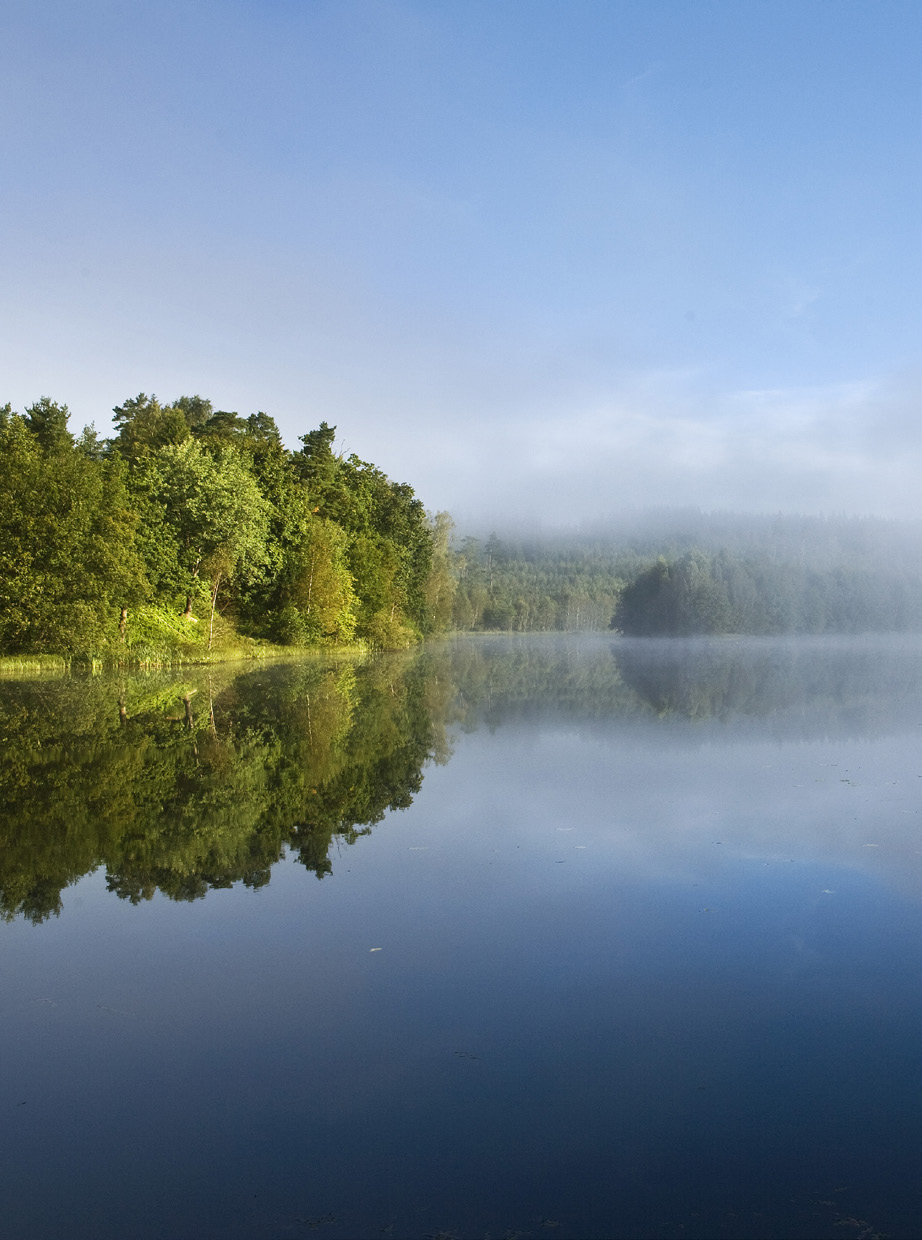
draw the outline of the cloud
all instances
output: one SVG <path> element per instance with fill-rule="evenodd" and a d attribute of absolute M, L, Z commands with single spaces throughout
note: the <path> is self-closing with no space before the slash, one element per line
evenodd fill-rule
<path fill-rule="evenodd" d="M 640 375 L 619 390 L 570 411 L 523 411 L 491 427 L 488 446 L 479 454 L 460 452 L 467 482 L 477 470 L 476 503 L 466 502 L 458 487 L 452 499 L 460 510 L 474 517 L 478 507 L 498 519 L 505 513 L 553 524 L 579 522 L 627 507 L 664 504 L 753 511 L 844 512 L 900 516 L 922 516 L 918 480 L 922 466 L 922 436 L 918 415 L 919 379 L 904 375 L 885 383 L 866 380 L 812 387 L 713 391 L 694 371 Z"/>

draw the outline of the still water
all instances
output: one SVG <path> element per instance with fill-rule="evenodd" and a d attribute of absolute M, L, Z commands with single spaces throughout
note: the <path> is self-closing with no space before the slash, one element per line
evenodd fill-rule
<path fill-rule="evenodd" d="M 922 640 L 632 642 L 599 638 L 472 639 L 363 662 L 321 659 L 250 669 L 0 683 L 0 1109 L 1 1232 L 18 1238 L 423 1238 L 922 1237 Z"/>

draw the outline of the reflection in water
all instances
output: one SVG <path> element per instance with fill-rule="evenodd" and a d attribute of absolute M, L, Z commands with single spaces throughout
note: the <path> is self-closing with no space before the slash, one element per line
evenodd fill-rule
<path fill-rule="evenodd" d="M 557 715 L 583 721 L 621 720 L 634 724 L 653 719 L 746 723 L 785 735 L 878 735 L 881 730 L 917 722 L 919 693 L 922 688 L 922 646 L 918 638 L 831 638 L 743 638 L 531 640 L 515 644 L 500 638 L 457 647 L 451 662 L 452 674 L 468 705 L 467 720 L 496 726 L 513 718 Z"/>
<path fill-rule="evenodd" d="M 919 691 L 922 686 L 922 649 L 917 639 L 851 638 L 761 640 L 757 639 L 661 641 L 628 640 L 618 647 L 617 662 L 626 683 L 660 715 L 672 714 L 694 720 L 714 718 L 729 722 L 773 719 L 778 735 L 812 737 L 823 734 L 869 735 L 917 721 Z"/>
<path fill-rule="evenodd" d="M 432 646 L 410 654 L 369 660 L 309 661 L 237 673 L 227 666 L 211 672 L 10 681 L 0 686 L 0 912 L 38 922 L 61 910 L 61 891 L 84 874 L 104 865 L 110 892 L 136 903 L 158 891 L 182 901 L 237 883 L 259 888 L 288 849 L 319 878 L 330 872 L 332 842 L 352 843 L 392 810 L 407 807 L 420 789 L 425 763 L 448 760 L 450 726 L 472 730 L 541 715 L 604 728 L 715 723 L 739 736 L 879 736 L 890 728 L 917 727 L 922 667 L 915 639 L 641 641 L 486 638 Z"/>
<path fill-rule="evenodd" d="M 0 883 L 4 1005 L 0 1009 L 0 1159 L 17 1192 L 4 1203 L 6 1232 L 39 1240 L 278 1240 L 316 1232 L 331 1240 L 548 1235 L 564 1240 L 922 1237 L 918 1183 L 920 999 L 922 642 L 713 640 L 635 642 L 598 638 L 468 639 L 369 661 L 317 659 L 244 671 L 7 682 L 0 686 Z"/>
<path fill-rule="evenodd" d="M 190 900 L 239 881 L 256 888 L 269 881 L 270 869 L 288 847 L 319 878 L 330 871 L 329 850 L 333 837 L 350 844 L 390 810 L 407 807 L 420 786 L 424 762 L 446 756 L 439 685 L 420 662 L 382 659 L 365 666 L 308 662 L 235 675 L 226 669 L 213 676 L 137 676 L 118 681 L 103 677 L 9 683 L 0 688 L 2 816 L 0 907 L 7 918 L 19 913 L 36 922 L 60 911 L 61 888 L 103 864 L 109 890 L 134 902 L 150 898 L 156 889 L 177 900 Z"/>

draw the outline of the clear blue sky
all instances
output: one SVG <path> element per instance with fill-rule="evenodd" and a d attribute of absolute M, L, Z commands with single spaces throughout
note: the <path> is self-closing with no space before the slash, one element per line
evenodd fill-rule
<path fill-rule="evenodd" d="M 156 0 L 6 0 L 0 9 L 0 398 L 20 408 L 43 393 L 70 404 L 76 426 L 92 420 L 105 430 L 112 405 L 143 389 L 166 399 L 200 392 L 222 408 L 272 413 L 290 445 L 323 419 L 338 426 L 339 443 L 413 485 L 427 506 L 473 517 L 571 523 L 635 504 L 922 514 L 922 3 L 918 0 L 629 0 L 381 0 Z"/>

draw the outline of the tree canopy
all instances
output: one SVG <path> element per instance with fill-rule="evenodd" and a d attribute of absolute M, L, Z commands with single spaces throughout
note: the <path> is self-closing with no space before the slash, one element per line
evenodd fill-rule
<path fill-rule="evenodd" d="M 113 436 L 102 440 L 90 426 L 76 440 L 68 428 L 68 409 L 44 396 L 22 414 L 0 409 L 0 653 L 44 652 L 95 658 L 130 659 L 145 626 L 137 618 L 147 608 L 184 619 L 188 628 L 205 616 L 250 637 L 303 646 L 357 642 L 380 647 L 405 646 L 451 622 L 445 604 L 444 555 L 441 586 L 433 587 L 435 527 L 409 485 L 395 483 L 369 462 L 335 453 L 335 428 L 325 424 L 301 437 L 302 449 L 288 452 L 272 418 L 263 411 L 248 416 L 217 409 L 201 395 L 182 396 L 167 405 L 142 392 L 115 407 Z"/>

